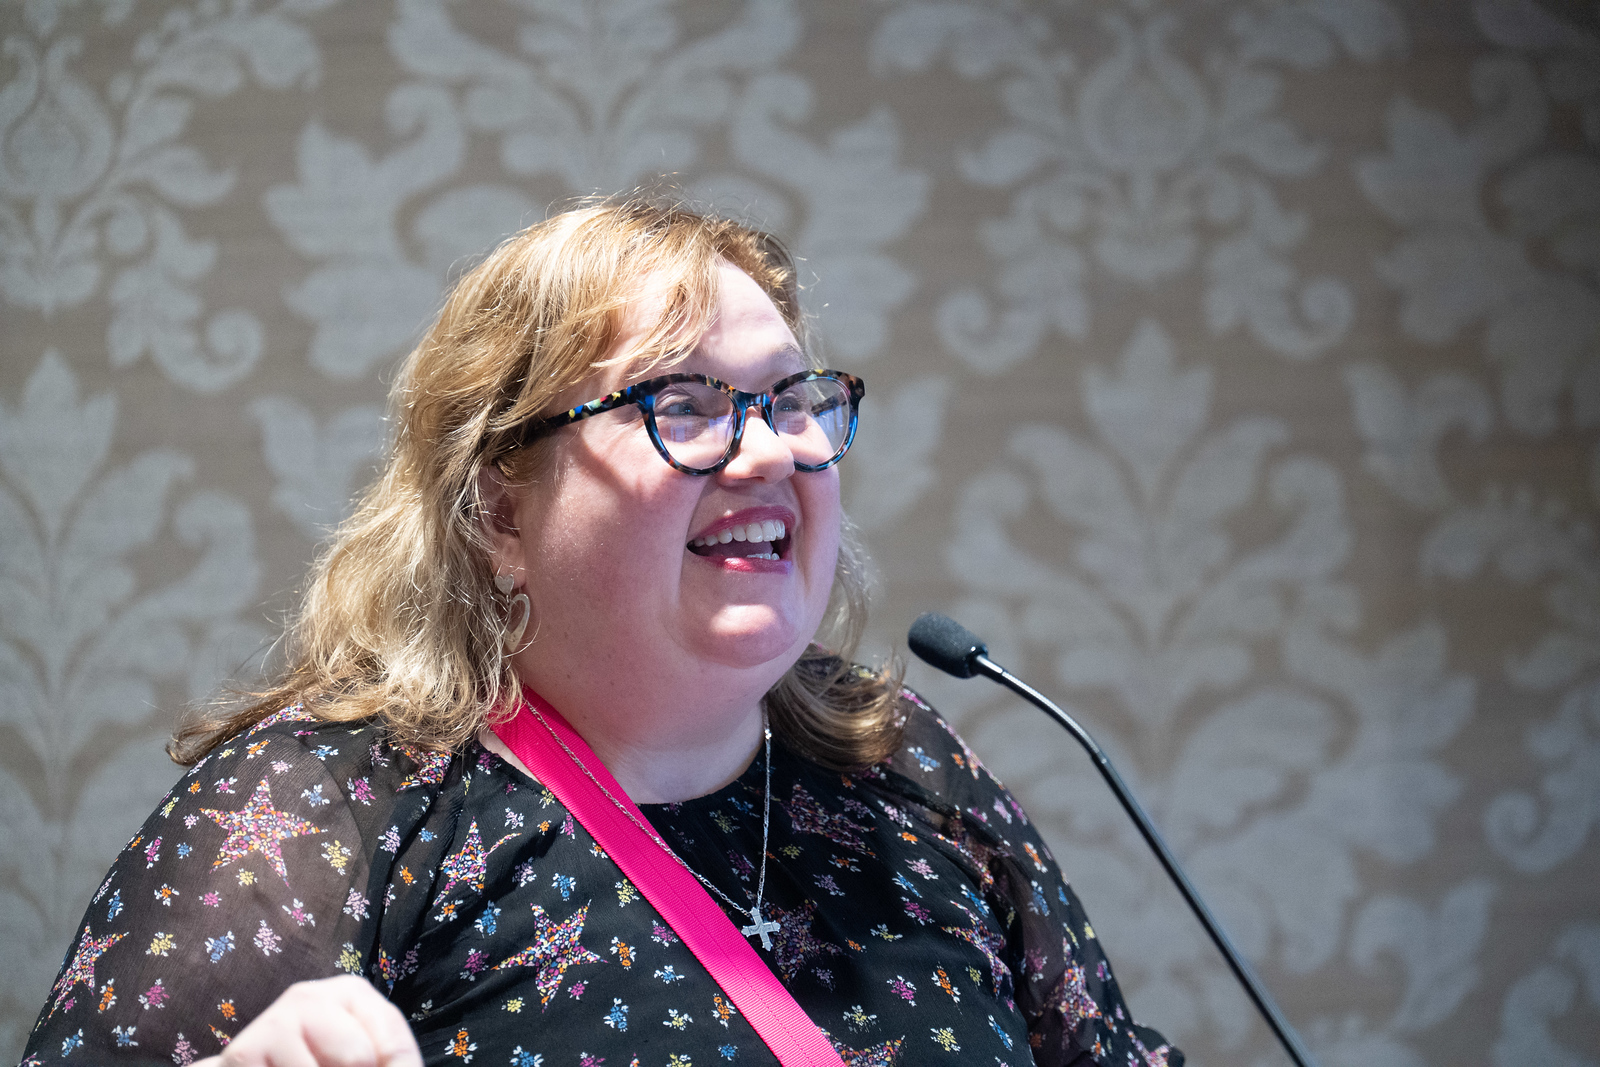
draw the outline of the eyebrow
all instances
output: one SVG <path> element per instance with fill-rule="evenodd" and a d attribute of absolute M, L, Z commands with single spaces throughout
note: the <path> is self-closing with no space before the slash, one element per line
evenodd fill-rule
<path fill-rule="evenodd" d="M 802 370 L 811 367 L 811 362 L 806 352 L 796 344 L 786 344 L 771 353 L 771 357 L 779 360 L 792 358 Z"/>
<path fill-rule="evenodd" d="M 792 361 L 795 371 L 817 369 L 819 365 L 814 364 L 808 353 L 796 343 L 786 343 L 769 351 L 764 358 L 779 364 Z M 698 344 L 685 355 L 690 356 L 700 354 L 700 347 Z M 793 370 L 778 376 L 784 377 Z"/>

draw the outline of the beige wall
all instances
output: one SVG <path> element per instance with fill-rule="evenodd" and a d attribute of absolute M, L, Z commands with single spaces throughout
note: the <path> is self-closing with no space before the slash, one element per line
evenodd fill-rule
<path fill-rule="evenodd" d="M 100 871 L 175 774 L 159 751 L 178 704 L 203 694 L 269 636 L 323 531 L 372 465 L 385 382 L 454 268 L 571 195 L 659 181 L 767 223 L 803 256 L 826 359 L 870 381 L 861 445 L 845 466 L 846 499 L 882 571 L 872 644 L 886 653 L 921 609 L 942 608 L 988 636 L 998 657 L 1077 710 L 1108 747 L 1325 1065 L 1574 1064 L 1600 1061 L 1600 318 L 1600 43 L 1595 6 L 1570 0 L 1106 0 L 1077 2 L 409 0 L 11 0 L 0 8 L 0 941 L 0 1054 L 17 1051 Z M 1267 1062 L 1270 1041 L 1086 763 L 1055 728 L 979 681 L 961 683 L 912 674 L 1024 798 L 1082 891 L 1140 1013 L 1209 1065 Z"/>

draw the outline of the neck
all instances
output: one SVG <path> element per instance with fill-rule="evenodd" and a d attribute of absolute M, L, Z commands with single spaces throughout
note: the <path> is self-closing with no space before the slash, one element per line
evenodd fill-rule
<path fill-rule="evenodd" d="M 568 679 L 546 678 L 528 683 L 569 721 L 635 803 L 673 803 L 712 793 L 738 778 L 752 763 L 762 744 L 761 693 L 716 702 L 656 699 L 645 705 L 636 693 L 622 692 L 590 678 L 585 685 L 568 685 Z M 478 733 L 481 744 L 527 771 L 487 727 Z"/>
<path fill-rule="evenodd" d="M 762 737 L 761 712 L 758 704 L 720 735 L 715 731 L 688 737 L 619 738 L 603 726 L 596 729 L 593 722 L 583 723 L 569 715 L 568 719 L 636 804 L 675 803 L 715 792 L 738 778 L 752 763 L 760 749 Z"/>

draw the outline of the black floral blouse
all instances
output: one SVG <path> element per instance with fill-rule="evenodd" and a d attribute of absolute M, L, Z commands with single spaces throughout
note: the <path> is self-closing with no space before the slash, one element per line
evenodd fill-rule
<path fill-rule="evenodd" d="M 770 1052 L 637 889 L 542 785 L 475 743 L 460 753 L 429 754 L 386 743 L 377 727 L 326 724 L 293 707 L 271 717 L 190 769 L 124 850 L 96 893 L 32 1035 L 23 1063 L 186 1064 L 216 1052 L 291 982 L 346 972 L 365 975 L 409 1017 L 427 1063 L 562 1067 L 705 1067 L 776 1062 Z M 1155 1031 L 1133 1024 L 1086 916 L 1021 808 L 941 719 L 908 692 L 906 747 L 892 760 L 858 776 L 825 771 L 774 743 L 766 913 L 783 924 L 765 959 L 851 1067 L 941 1063 L 1169 1065 L 1184 1061 Z M 762 830 L 763 758 L 739 779 L 708 797 L 643 810 L 681 857 L 735 900 L 754 899 Z"/>

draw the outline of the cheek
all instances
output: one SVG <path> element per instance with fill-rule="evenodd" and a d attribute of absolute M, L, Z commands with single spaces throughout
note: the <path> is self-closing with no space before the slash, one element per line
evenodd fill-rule
<path fill-rule="evenodd" d="M 614 461 L 601 467 L 587 461 L 570 464 L 553 491 L 528 499 L 528 521 L 520 523 L 538 566 L 547 570 L 542 583 L 563 594 L 607 601 L 637 599 L 642 592 L 669 583 L 685 551 L 682 539 L 672 533 L 686 528 L 694 497 L 674 489 L 673 472 L 651 453 L 645 456 L 605 457 Z"/>
<path fill-rule="evenodd" d="M 795 476 L 813 480 L 803 484 L 801 503 L 813 535 L 807 539 L 808 564 L 815 573 L 809 575 L 813 584 L 821 582 L 825 591 L 831 589 L 841 536 L 842 511 L 837 472 L 834 468 L 817 474 Z"/>

